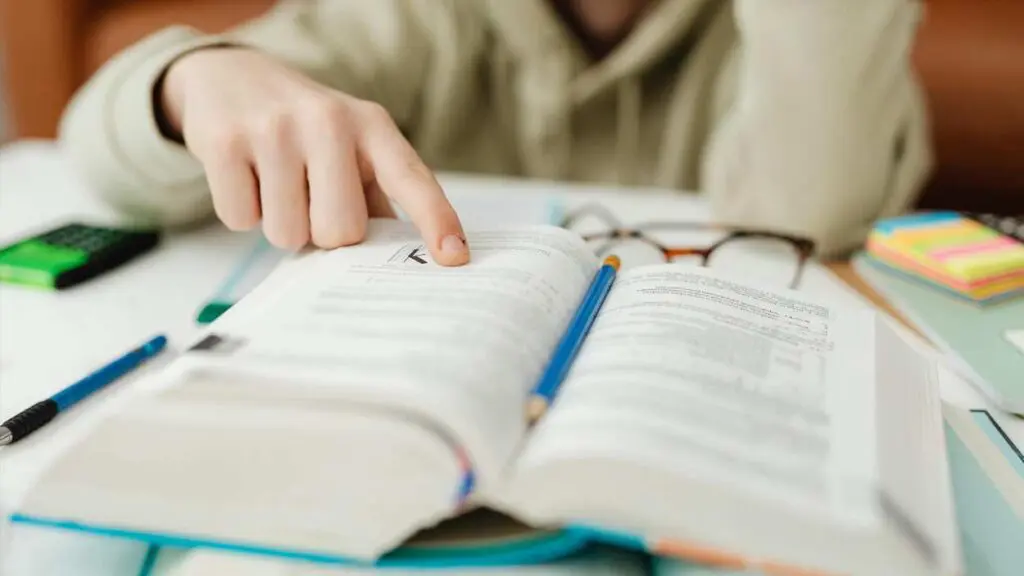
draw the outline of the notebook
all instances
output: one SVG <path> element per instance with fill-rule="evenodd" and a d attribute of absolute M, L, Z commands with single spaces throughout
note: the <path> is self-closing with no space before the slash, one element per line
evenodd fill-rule
<path fill-rule="evenodd" d="M 716 565 L 784 574 L 959 574 L 960 562 L 933 366 L 867 307 L 838 308 L 787 290 L 771 291 L 699 268 L 665 264 L 631 269 L 619 275 L 550 410 L 532 427 L 524 416 L 525 405 L 600 264 L 577 234 L 549 226 L 471 231 L 468 238 L 474 259 L 466 267 L 444 268 L 406 256 L 425 252 L 417 230 L 399 221 L 374 221 L 365 244 L 332 251 L 309 251 L 286 261 L 261 285 L 208 327 L 187 351 L 154 376 L 138 379 L 125 403 L 54 459 L 14 509 L 13 522 L 177 545 L 359 567 L 380 562 L 415 534 L 479 507 L 497 511 L 529 526 L 577 539 Z"/>
<path fill-rule="evenodd" d="M 869 258 L 859 255 L 853 259 L 853 267 L 861 277 L 952 359 L 956 368 L 987 397 L 1003 410 L 1024 415 L 1024 333 L 1024 299 L 1009 300 L 989 306 L 979 307 L 928 287 Z"/>

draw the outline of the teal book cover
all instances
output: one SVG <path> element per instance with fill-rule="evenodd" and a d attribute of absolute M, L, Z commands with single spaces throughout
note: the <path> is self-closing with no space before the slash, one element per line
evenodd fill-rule
<path fill-rule="evenodd" d="M 276 549 L 249 543 L 235 543 L 211 540 L 193 536 L 121 530 L 115 528 L 57 521 L 14 514 L 10 519 L 14 524 L 88 534 L 95 536 L 135 541 L 150 546 L 154 554 L 163 549 L 205 549 L 234 554 L 261 556 L 325 565 L 361 567 L 438 569 L 539 564 L 580 553 L 593 543 L 592 535 L 574 530 L 544 530 L 528 527 L 498 513 L 485 509 L 478 509 L 444 522 L 413 537 L 401 547 L 370 564 L 343 557 L 292 550 Z"/>
<path fill-rule="evenodd" d="M 201 576 L 227 574 L 259 574 L 263 576 L 345 576 L 441 574 L 455 576 L 651 576 L 651 558 L 645 554 L 608 546 L 588 545 L 551 559 L 514 563 L 495 562 L 509 541 L 498 543 L 484 532 L 471 537 L 472 542 L 440 541 L 446 537 L 437 533 L 392 554 L 388 563 L 377 565 L 349 563 L 325 563 L 307 560 L 235 553 L 215 548 L 164 546 L 89 533 L 56 531 L 36 526 L 20 525 L 13 532 L 8 552 L 0 556 L 0 572 L 6 576 Z"/>

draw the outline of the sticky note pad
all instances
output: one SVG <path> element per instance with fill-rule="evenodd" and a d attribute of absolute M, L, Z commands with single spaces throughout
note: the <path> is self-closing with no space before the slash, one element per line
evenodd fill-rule
<path fill-rule="evenodd" d="M 976 302 L 988 302 L 1024 294 L 1024 244 L 981 223 L 953 212 L 937 212 L 892 218 L 879 222 L 869 237 L 867 246 L 870 256 L 890 267 L 909 274 Z"/>

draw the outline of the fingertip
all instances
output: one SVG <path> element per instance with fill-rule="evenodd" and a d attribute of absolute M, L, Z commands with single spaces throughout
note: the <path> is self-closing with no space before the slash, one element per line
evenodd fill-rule
<path fill-rule="evenodd" d="M 470 259 L 468 251 L 464 254 L 455 256 L 444 255 L 439 257 L 435 257 L 435 262 L 440 265 L 446 267 L 459 267 L 468 264 Z"/>
<path fill-rule="evenodd" d="M 444 266 L 459 266 L 468 263 L 470 258 L 470 254 L 468 246 L 463 236 L 455 234 L 449 234 L 442 239 L 435 256 L 435 261 Z"/>
<path fill-rule="evenodd" d="M 248 197 L 234 198 L 229 201 L 219 201 L 215 199 L 214 206 L 217 217 L 229 230 L 237 232 L 252 230 L 260 225 L 261 219 L 259 202 L 254 192 Z"/>
<path fill-rule="evenodd" d="M 310 239 L 308 232 L 300 229 L 294 229 L 264 226 L 264 235 L 270 244 L 280 249 L 288 251 L 293 251 L 298 250 L 304 247 L 309 243 Z"/>

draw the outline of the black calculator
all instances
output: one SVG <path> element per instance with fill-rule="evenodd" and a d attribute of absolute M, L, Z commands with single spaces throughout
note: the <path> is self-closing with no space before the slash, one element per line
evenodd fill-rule
<path fill-rule="evenodd" d="M 1015 239 L 1020 242 L 1024 243 L 1024 215 L 1015 216 L 1003 215 L 988 213 L 968 213 L 967 216 L 1005 235 Z"/>
<path fill-rule="evenodd" d="M 0 249 L 0 282 L 53 290 L 68 288 L 111 270 L 155 248 L 159 244 L 160 234 L 155 230 L 143 230 L 98 226 L 79 223 L 70 223 L 18 241 Z"/>

